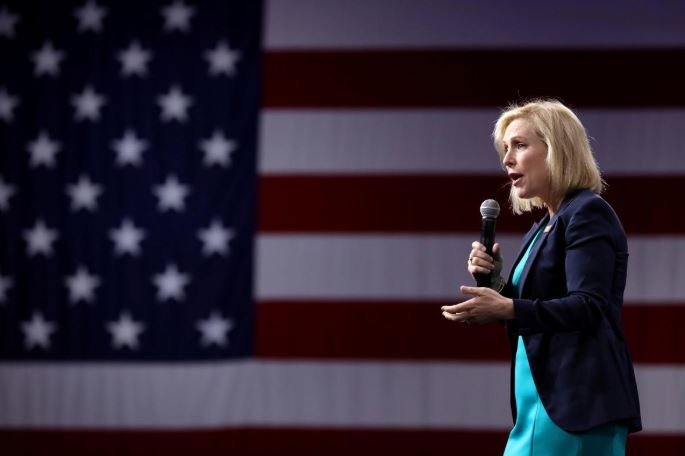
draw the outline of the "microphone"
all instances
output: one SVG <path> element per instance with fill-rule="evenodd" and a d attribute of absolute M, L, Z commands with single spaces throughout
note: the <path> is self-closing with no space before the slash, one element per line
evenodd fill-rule
<path fill-rule="evenodd" d="M 480 205 L 480 212 L 482 217 L 481 226 L 480 243 L 484 245 L 488 254 L 489 255 L 494 258 L 493 249 L 495 238 L 495 232 L 496 220 L 500 212 L 500 207 L 497 201 L 493 199 L 487 199 Z M 476 273 L 474 274 L 478 288 L 479 287 L 490 287 L 492 277 L 492 273 Z"/>

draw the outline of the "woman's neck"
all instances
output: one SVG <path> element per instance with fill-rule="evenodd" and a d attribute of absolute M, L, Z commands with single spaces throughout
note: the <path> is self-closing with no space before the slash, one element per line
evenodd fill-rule
<path fill-rule="evenodd" d="M 564 198 L 548 198 L 543 200 L 545 203 L 545 205 L 548 210 L 550 217 L 550 219 L 555 215 L 559 208 L 563 199 Z M 549 202 L 552 201 L 554 202 Z"/>

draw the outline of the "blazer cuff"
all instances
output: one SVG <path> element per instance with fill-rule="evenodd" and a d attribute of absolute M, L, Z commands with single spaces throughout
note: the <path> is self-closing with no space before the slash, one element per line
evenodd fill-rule
<path fill-rule="evenodd" d="M 535 306 L 534 301 L 526 299 L 518 299 L 513 299 L 514 307 L 514 317 L 513 321 L 520 334 L 531 333 L 530 322 L 534 321 L 535 311 Z"/>

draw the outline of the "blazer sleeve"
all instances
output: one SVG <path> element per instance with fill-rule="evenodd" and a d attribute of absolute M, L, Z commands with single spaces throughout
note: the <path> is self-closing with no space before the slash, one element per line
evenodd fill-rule
<path fill-rule="evenodd" d="M 622 229 L 613 211 L 602 198 L 592 198 L 583 202 L 571 217 L 566 227 L 565 238 L 565 252 L 555 252 L 554 261 L 565 261 L 566 287 L 565 296 L 555 299 L 514 299 L 515 316 L 512 327 L 517 328 L 519 333 L 531 333 L 569 331 L 588 329 L 594 327 L 608 310 L 614 281 L 614 273 L 617 250 L 615 234 L 618 229 L 623 237 Z"/>

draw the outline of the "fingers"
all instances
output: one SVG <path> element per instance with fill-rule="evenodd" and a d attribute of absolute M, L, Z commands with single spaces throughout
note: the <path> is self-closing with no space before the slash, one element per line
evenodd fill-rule
<path fill-rule="evenodd" d="M 501 312 L 498 309 L 498 303 L 497 299 L 502 297 L 499 293 L 486 287 L 481 287 L 461 286 L 460 291 L 465 294 L 471 296 L 468 300 L 456 304 L 443 306 L 441 308 L 442 313 L 445 318 L 451 321 L 458 321 L 470 324 L 485 324 L 502 318 Z"/>
<path fill-rule="evenodd" d="M 486 252 L 485 246 L 475 240 L 472 244 L 472 249 L 469 256 L 471 258 L 480 258 L 487 262 L 492 262 L 493 258 L 489 255 Z"/>
<path fill-rule="evenodd" d="M 477 241 L 473 241 L 475 242 L 472 242 L 472 248 L 475 250 L 480 250 L 484 252 L 486 251 L 486 249 L 484 245 Z"/>
<path fill-rule="evenodd" d="M 463 322 L 468 320 L 472 320 L 474 316 L 472 314 L 470 310 L 463 310 L 455 312 L 453 311 L 447 310 L 447 308 L 452 308 L 456 306 L 444 306 L 443 309 L 442 314 L 444 318 L 450 321 Z"/>
<path fill-rule="evenodd" d="M 468 269 L 471 274 L 476 273 L 489 273 L 496 268 L 495 266 L 493 258 L 485 252 L 484 247 L 479 242 L 473 242 L 474 247 L 469 254 Z"/>
<path fill-rule="evenodd" d="M 443 316 L 447 319 L 451 321 L 461 322 L 467 324 L 467 325 L 476 324 L 480 325 L 491 322 L 493 320 L 487 319 L 476 318 L 464 313 L 460 314 L 451 314 L 443 312 Z"/>
<path fill-rule="evenodd" d="M 447 320 L 460 322 L 459 321 L 465 322 L 468 318 L 468 314 L 464 313 L 459 313 L 455 314 L 444 311 L 443 310 L 442 314 Z"/>
<path fill-rule="evenodd" d="M 472 244 L 472 250 L 470 255 L 471 257 L 476 256 L 484 259 L 491 262 L 494 261 L 492 257 L 486 253 L 486 249 L 484 245 L 477 241 L 473 241 Z M 501 245 L 498 243 L 494 243 L 493 248 L 493 253 L 496 259 L 501 256 Z"/>
<path fill-rule="evenodd" d="M 452 305 L 444 306 L 440 307 L 442 311 L 452 314 L 465 313 L 469 311 L 473 306 L 469 301 L 465 301 L 460 303 Z"/>
<path fill-rule="evenodd" d="M 483 298 L 489 300 L 501 295 L 496 291 L 486 287 L 475 287 L 462 285 L 459 290 L 464 294 L 471 296 L 469 300 L 463 302 L 466 303 L 471 303 L 473 307 L 479 303 L 483 303 L 483 299 L 476 301 L 476 298 Z"/>
<path fill-rule="evenodd" d="M 474 297 L 462 302 L 456 304 L 443 306 L 441 308 L 442 311 L 452 314 L 467 313 L 473 312 L 477 309 L 478 305 L 476 298 L 480 295 L 473 294 Z M 489 290 L 484 288 L 474 287 L 461 287 L 464 288 L 468 288 L 474 290 Z"/>
<path fill-rule="evenodd" d="M 479 322 L 479 318 L 474 312 L 476 309 L 471 301 L 471 300 L 454 305 L 448 306 L 444 306 L 441 308 L 443 317 L 449 321 L 462 322 L 468 324 Z"/>
<path fill-rule="evenodd" d="M 467 268 L 470 274 L 473 275 L 477 273 L 487 274 L 491 273 L 493 269 L 487 267 L 479 266 L 476 264 L 472 263 Z"/>
<path fill-rule="evenodd" d="M 477 273 L 488 274 L 493 272 L 497 274 L 501 273 L 503 259 L 501 253 L 501 246 L 498 242 L 493 245 L 493 255 L 488 255 L 484 245 L 477 241 L 472 242 L 472 249 L 469 255 L 467 269 L 472 276 Z"/>

